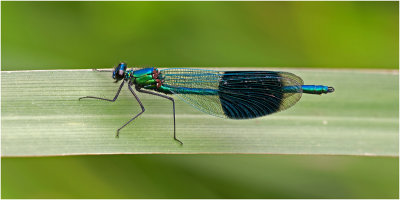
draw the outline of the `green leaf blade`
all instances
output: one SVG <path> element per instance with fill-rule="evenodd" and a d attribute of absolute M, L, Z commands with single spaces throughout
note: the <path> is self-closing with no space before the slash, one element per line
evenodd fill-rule
<path fill-rule="evenodd" d="M 87 99 L 78 101 L 79 97 L 88 95 L 112 98 L 119 85 L 113 83 L 110 74 L 90 71 L 34 71 L 2 72 L 2 156 L 34 156 L 88 154 L 116 154 L 169 153 L 240 153 L 363 155 L 398 156 L 398 71 L 384 72 L 380 71 L 324 70 L 289 70 L 303 78 L 306 84 L 321 84 L 335 87 L 335 93 L 320 96 L 304 94 L 299 103 L 289 110 L 254 120 L 230 120 L 217 118 L 203 113 L 175 98 L 177 103 L 177 135 L 184 143 L 183 147 L 173 140 L 173 123 L 171 102 L 161 98 L 144 94 L 137 94 L 146 108 L 146 112 L 132 123 L 121 130 L 119 140 L 114 137 L 116 130 L 133 116 L 140 112 L 140 107 L 125 87 L 116 103 Z"/>

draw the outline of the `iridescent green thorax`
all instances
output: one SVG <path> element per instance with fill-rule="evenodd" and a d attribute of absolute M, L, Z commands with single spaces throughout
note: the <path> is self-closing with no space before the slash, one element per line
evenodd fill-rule
<path fill-rule="evenodd" d="M 159 73 L 158 69 L 154 68 L 145 68 L 140 70 L 132 71 L 134 70 L 127 71 L 125 78 L 127 78 L 124 80 L 130 80 L 132 85 L 133 84 L 140 88 L 157 90 L 157 89 L 161 87 L 162 83 L 160 79 L 158 77 Z"/>
<path fill-rule="evenodd" d="M 152 75 L 155 69 L 157 72 L 157 69 L 153 67 L 154 68 L 147 68 L 141 69 L 134 71 L 133 70 L 133 75 L 136 79 L 137 78 L 144 76 Z"/>

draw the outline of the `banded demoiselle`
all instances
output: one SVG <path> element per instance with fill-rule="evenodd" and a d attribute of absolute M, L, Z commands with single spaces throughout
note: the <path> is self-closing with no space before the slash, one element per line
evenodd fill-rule
<path fill-rule="evenodd" d="M 271 71 L 219 71 L 199 69 L 180 68 L 158 69 L 153 67 L 136 70 L 130 69 L 128 71 L 126 63 L 121 63 L 113 70 L 96 70 L 99 71 L 112 71 L 115 82 L 122 81 L 122 82 L 114 98 L 109 99 L 91 96 L 82 97 L 78 99 L 90 98 L 108 101 L 112 102 L 116 101 L 123 86 L 127 82 L 128 88 L 139 104 L 142 110 L 117 130 L 116 137 L 119 137 L 119 131 L 143 113 L 145 109 L 142 103 L 132 88 L 133 85 L 138 92 L 159 96 L 172 101 L 174 125 L 174 139 L 180 143 L 183 144 L 176 136 L 175 111 L 175 102 L 173 98 L 167 95 L 176 95 L 181 99 L 199 110 L 211 115 L 224 118 L 235 119 L 249 119 L 263 116 L 287 109 L 297 103 L 301 97 L 302 93 L 313 94 L 324 94 L 333 92 L 335 88 L 321 85 L 303 85 L 303 80 L 299 77 L 289 72 Z"/>

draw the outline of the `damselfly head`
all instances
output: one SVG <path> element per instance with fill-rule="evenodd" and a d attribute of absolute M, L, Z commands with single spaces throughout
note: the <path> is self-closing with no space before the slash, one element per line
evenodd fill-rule
<path fill-rule="evenodd" d="M 120 63 L 115 69 L 113 73 L 112 78 L 116 80 L 114 81 L 117 82 L 120 80 L 124 79 L 125 73 L 127 68 L 127 64 L 125 63 Z"/>

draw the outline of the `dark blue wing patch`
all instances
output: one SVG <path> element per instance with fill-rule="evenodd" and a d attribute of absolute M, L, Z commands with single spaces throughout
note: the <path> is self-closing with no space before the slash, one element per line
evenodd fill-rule
<path fill-rule="evenodd" d="M 219 94 L 221 105 L 225 115 L 229 118 L 236 119 L 249 119 L 267 115 L 285 109 L 289 106 L 293 105 L 300 97 L 296 98 L 297 100 L 293 102 L 284 101 L 290 96 L 295 94 L 285 94 L 282 89 L 284 86 L 291 85 L 297 86 L 302 84 L 302 79 L 290 73 L 282 74 L 282 72 L 264 71 L 226 71 L 220 80 L 219 87 Z M 288 76 L 294 76 L 294 78 L 286 77 Z M 301 95 L 301 90 L 297 95 Z"/>

